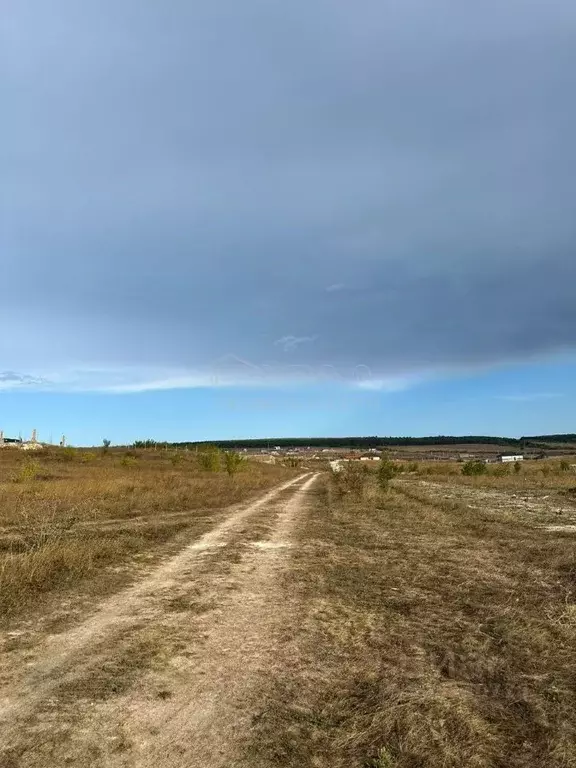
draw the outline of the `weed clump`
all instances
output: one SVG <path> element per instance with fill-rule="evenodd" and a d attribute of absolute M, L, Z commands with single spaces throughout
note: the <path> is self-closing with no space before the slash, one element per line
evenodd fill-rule
<path fill-rule="evenodd" d="M 41 470 L 41 467 L 38 461 L 32 460 L 27 460 L 21 467 L 18 472 L 14 473 L 12 476 L 12 481 L 16 483 L 27 483 L 35 480 L 39 478 Z"/>
<path fill-rule="evenodd" d="M 221 468 L 221 451 L 215 446 L 209 446 L 198 453 L 198 460 L 201 468 L 207 472 L 219 472 Z"/>
<path fill-rule="evenodd" d="M 378 468 L 378 483 L 381 490 L 387 492 L 389 489 L 390 482 L 397 472 L 397 469 L 393 463 L 393 462 L 387 459 L 382 459 Z"/>

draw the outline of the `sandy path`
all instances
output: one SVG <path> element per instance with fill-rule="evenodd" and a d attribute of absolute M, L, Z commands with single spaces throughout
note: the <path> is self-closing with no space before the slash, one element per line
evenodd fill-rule
<path fill-rule="evenodd" d="M 244 706 L 255 679 L 274 650 L 274 631 L 281 626 L 282 600 L 274 576 L 281 567 L 292 527 L 316 475 L 306 474 L 268 493 L 256 502 L 242 508 L 129 589 L 104 602 L 92 616 L 79 627 L 48 639 L 17 667 L 0 696 L 0 724 L 4 753 L 0 753 L 0 767 L 65 765 L 86 766 L 202 766 L 206 768 L 229 765 L 249 725 L 251 713 Z"/>

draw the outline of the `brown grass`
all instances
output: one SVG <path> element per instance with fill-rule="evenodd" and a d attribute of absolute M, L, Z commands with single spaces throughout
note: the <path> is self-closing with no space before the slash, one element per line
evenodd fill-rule
<path fill-rule="evenodd" d="M 475 487 L 508 490 L 536 489 L 558 491 L 576 486 L 576 457 L 568 457 L 561 460 L 527 461 L 520 463 L 520 471 L 516 474 L 513 464 L 486 464 L 486 474 L 476 477 L 462 475 L 463 464 L 455 462 L 419 462 L 417 474 L 421 477 L 440 482 L 442 481 Z"/>
<path fill-rule="evenodd" d="M 280 766 L 328 768 L 536 768 L 573 768 L 576 764 L 576 677 L 573 652 L 576 645 L 576 540 L 575 535 L 542 533 L 520 510 L 514 518 L 506 511 L 506 501 L 513 489 L 505 487 L 492 507 L 474 509 L 454 499 L 428 498 L 418 475 L 396 479 L 389 493 L 380 493 L 369 478 L 362 494 L 343 491 L 327 479 L 318 496 L 318 505 L 301 529 L 283 587 L 297 599 L 293 622 L 288 626 L 269 683 L 261 691 L 261 711 L 256 720 L 246 763 L 257 768 Z M 447 476 L 446 487 L 461 491 L 460 478 Z"/>
<path fill-rule="evenodd" d="M 15 449 L 0 449 L 0 616 L 9 620 L 38 603 L 40 597 L 71 589 L 101 573 L 104 566 L 119 567 L 136 555 L 152 551 L 185 530 L 198 535 L 205 531 L 222 508 L 241 501 L 264 490 L 294 474 L 294 470 L 249 462 L 233 478 L 222 472 L 203 472 L 194 453 L 101 451 L 51 450 L 27 455 Z"/>

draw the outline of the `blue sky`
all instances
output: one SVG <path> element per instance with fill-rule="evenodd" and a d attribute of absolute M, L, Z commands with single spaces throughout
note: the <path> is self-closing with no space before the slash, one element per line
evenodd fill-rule
<path fill-rule="evenodd" d="M 576 5 L 569 0 L 402 1 L 276 0 L 146 3 L 136 0 L 22 0 L 10 4 L 0 34 L 3 116 L 0 147 L 0 427 L 8 434 L 39 429 L 43 439 L 65 433 L 76 444 L 144 437 L 187 439 L 314 434 L 532 433 L 575 431 L 576 299 L 576 106 L 572 97 L 576 55 Z"/>
<path fill-rule="evenodd" d="M 518 437 L 527 434 L 559 433 L 573 430 L 576 418 L 573 393 L 576 388 L 576 364 L 563 361 L 509 367 L 436 380 L 393 392 L 354 389 L 340 383 L 279 386 L 271 388 L 241 387 L 199 387 L 120 394 L 77 392 L 73 393 L 26 391 L 17 388 L 2 394 L 3 422 L 7 434 L 28 436 L 35 427 L 41 440 L 59 440 L 62 433 L 75 445 L 100 443 L 104 437 L 122 445 L 141 438 L 192 440 L 279 436 L 377 434 L 382 435 L 491 434 Z"/>

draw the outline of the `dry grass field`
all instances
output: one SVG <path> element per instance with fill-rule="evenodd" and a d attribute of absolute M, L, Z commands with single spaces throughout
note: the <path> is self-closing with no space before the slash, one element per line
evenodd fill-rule
<path fill-rule="evenodd" d="M 1 768 L 46 768 L 63 764 L 80 768 L 476 768 L 576 768 L 576 474 L 571 461 L 528 462 L 517 471 L 490 465 L 486 474 L 464 476 L 461 463 L 396 463 L 391 482 L 380 483 L 378 468 L 357 462 L 337 475 L 253 463 L 234 475 L 209 471 L 193 453 L 55 452 L 43 455 L 0 454 L 2 655 L 0 659 Z"/>
<path fill-rule="evenodd" d="M 294 623 L 288 625 L 267 691 L 245 765 L 332 768 L 370 766 L 374 768 L 573 768 L 576 764 L 576 546 L 576 474 L 552 466 L 549 471 L 536 463 L 523 467 L 520 475 L 462 477 L 460 464 L 421 466 L 416 473 L 398 475 L 387 492 L 379 491 L 374 475 L 364 475 L 364 481 L 326 478 L 319 486 L 316 507 L 299 530 L 290 565 L 284 572 L 284 592 L 294 595 Z"/>
<path fill-rule="evenodd" d="M 52 597 L 59 599 L 80 585 L 99 594 L 118 587 L 122 582 L 123 566 L 135 558 L 149 560 L 160 545 L 179 541 L 178 535 L 189 537 L 200 535 L 212 526 L 224 508 L 261 492 L 295 473 L 285 468 L 249 463 L 231 477 L 225 472 L 224 462 L 220 472 L 204 470 L 193 452 L 51 449 L 28 453 L 5 447 L 0 453 L 0 617 L 5 624 Z"/>

